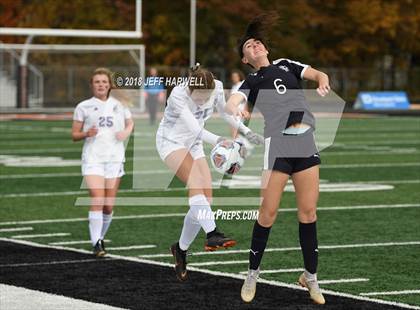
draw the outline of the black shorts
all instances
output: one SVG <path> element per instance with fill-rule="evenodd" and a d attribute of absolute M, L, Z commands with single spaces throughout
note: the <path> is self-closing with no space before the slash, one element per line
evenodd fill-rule
<path fill-rule="evenodd" d="M 309 157 L 305 158 L 299 157 L 301 158 L 276 158 L 272 167 L 272 171 L 273 170 L 279 171 L 291 175 L 297 172 L 302 171 L 311 167 L 322 164 L 319 153 L 315 153 L 315 154 Z"/>
<path fill-rule="evenodd" d="M 264 162 L 264 170 L 276 170 L 291 175 L 294 173 L 301 171 L 320 164 L 321 162 L 320 156 L 317 149 L 314 136 L 312 132 L 308 132 L 298 136 L 276 137 L 269 137 L 265 139 Z"/>

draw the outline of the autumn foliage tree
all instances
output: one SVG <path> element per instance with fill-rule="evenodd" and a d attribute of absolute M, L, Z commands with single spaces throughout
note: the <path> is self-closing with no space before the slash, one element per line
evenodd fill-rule
<path fill-rule="evenodd" d="M 384 59 L 388 59 L 386 66 L 408 68 L 414 62 L 418 61 L 420 49 L 420 1 L 410 0 L 311 0 L 279 1 L 258 0 L 229 1 L 217 0 L 197 0 L 197 58 L 208 66 L 223 66 L 229 68 L 237 67 L 240 63 L 236 53 L 236 39 L 241 35 L 250 19 L 262 12 L 277 11 L 280 17 L 280 22 L 272 27 L 271 36 L 271 54 L 275 57 L 291 57 L 320 66 L 352 67 L 385 65 Z M 95 29 L 114 29 L 129 30 L 134 28 L 134 14 L 135 2 L 131 0 L 80 0 L 66 1 L 44 0 L 3 0 L 0 4 L 0 25 L 7 26 Z M 49 37 L 36 37 L 34 43 L 141 43 L 147 46 L 147 62 L 153 64 L 186 66 L 189 62 L 189 30 L 190 0 L 173 1 L 157 0 L 142 2 L 142 27 L 144 35 L 142 39 L 71 38 Z M 0 40 L 7 42 L 23 42 L 25 38 L 2 36 Z"/>

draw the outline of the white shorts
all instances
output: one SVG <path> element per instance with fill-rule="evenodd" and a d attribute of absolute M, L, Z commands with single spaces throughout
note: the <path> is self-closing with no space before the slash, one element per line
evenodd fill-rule
<path fill-rule="evenodd" d="M 165 158 L 171 153 L 177 150 L 182 149 L 188 149 L 188 147 L 180 143 L 176 143 L 171 141 L 166 140 L 166 139 L 159 136 L 157 136 L 156 143 L 157 150 L 163 162 L 164 160 L 165 162 Z M 201 140 L 196 142 L 190 147 L 189 148 L 189 152 L 194 160 L 205 157 L 205 155 L 203 147 L 203 143 Z"/>
<path fill-rule="evenodd" d="M 83 163 L 82 166 L 82 174 L 83 176 L 92 175 L 97 175 L 102 176 L 106 179 L 118 178 L 123 176 L 125 174 L 124 169 L 124 163 L 114 162 L 110 162 L 108 163 L 97 163 L 93 164 Z"/>

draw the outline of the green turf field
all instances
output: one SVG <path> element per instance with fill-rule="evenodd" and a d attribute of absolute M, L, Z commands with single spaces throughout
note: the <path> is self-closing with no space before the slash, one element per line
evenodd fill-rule
<path fill-rule="evenodd" d="M 328 282 L 320 285 L 323 289 L 420 306 L 420 118 L 407 118 L 378 117 L 361 119 L 343 119 L 333 146 L 321 152 L 321 189 L 318 214 L 319 264 L 319 280 Z M 71 121 L 1 121 L 0 126 L 0 170 L 1 174 L 0 237 L 14 238 L 46 244 L 88 240 L 87 218 L 87 206 L 74 206 L 88 194 L 81 186 L 80 165 L 81 143 L 72 143 L 70 136 Z M 179 236 L 187 206 L 181 204 L 170 205 L 175 197 L 186 197 L 186 190 L 173 185 L 172 176 L 159 159 L 155 150 L 154 132 L 157 128 L 146 125 L 147 120 L 137 120 L 136 135 L 131 139 L 127 149 L 126 175 L 123 179 L 120 204 L 116 207 L 114 221 L 107 236 L 109 252 L 126 256 L 135 256 L 170 263 L 169 247 Z M 261 278 L 286 283 L 295 283 L 300 272 L 286 269 L 302 268 L 303 264 L 299 249 L 298 230 L 293 192 L 289 190 L 284 194 L 279 215 L 273 228 L 262 266 L 263 270 L 273 272 L 261 274 Z M 221 220 L 217 222 L 221 230 L 237 240 L 236 252 L 223 251 L 209 254 L 203 253 L 204 233 L 201 233 L 191 248 L 190 265 L 198 268 L 236 274 L 247 270 L 247 253 L 253 224 L 253 220 Z M 257 184 L 263 160 L 262 148 L 256 148 L 232 185 L 246 188 L 219 188 L 214 190 L 214 195 L 221 198 L 213 209 L 232 210 L 253 210 L 259 207 L 248 202 L 260 195 Z M 216 119 L 206 128 L 227 135 L 227 127 Z M 150 245 L 142 249 L 111 250 L 112 247 L 140 246 Z M 63 245 L 71 248 L 90 249 L 89 243 Z M 24 235 L 51 234 L 68 233 L 64 236 L 34 237 Z M 161 205 L 148 205 L 148 200 L 161 197 Z M 223 198 L 237 201 L 236 205 L 223 205 Z M 5 231 L 5 229 L 26 228 L 26 230 Z M 215 182 L 220 182 L 220 176 L 213 174 Z M 382 295 L 383 292 L 396 292 L 391 295 Z M 254 127 L 260 129 L 262 125 L 257 122 Z M 47 166 L 59 162 L 58 166 Z"/>

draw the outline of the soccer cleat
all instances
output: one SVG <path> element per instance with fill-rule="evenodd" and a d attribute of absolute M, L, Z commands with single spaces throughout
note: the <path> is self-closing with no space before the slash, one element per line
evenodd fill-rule
<path fill-rule="evenodd" d="M 256 286 L 260 270 L 259 269 L 255 270 L 250 269 L 248 270 L 248 274 L 245 280 L 241 290 L 241 297 L 243 301 L 248 303 L 252 301 L 254 298 L 256 291 Z"/>
<path fill-rule="evenodd" d="M 174 256 L 175 262 L 175 267 L 174 267 L 178 280 L 182 282 L 187 280 L 187 271 L 186 267 L 187 263 L 186 258 L 187 251 L 182 251 L 179 247 L 179 243 L 177 242 L 172 245 L 170 249 L 173 256 Z"/>
<path fill-rule="evenodd" d="M 205 250 L 208 251 L 215 251 L 220 248 L 226 248 L 231 247 L 236 245 L 236 241 L 230 238 L 225 236 L 222 232 L 215 231 L 211 237 L 207 238 L 205 245 Z"/>
<path fill-rule="evenodd" d="M 106 255 L 106 252 L 105 252 L 103 240 L 98 240 L 93 249 L 93 252 L 96 257 L 102 257 Z"/>
<path fill-rule="evenodd" d="M 305 273 L 302 273 L 299 278 L 298 282 L 302 287 L 306 287 L 309 291 L 310 297 L 313 301 L 314 303 L 319 304 L 325 304 L 325 300 L 320 290 L 316 277 L 313 279 L 307 279 L 305 275 Z"/>

